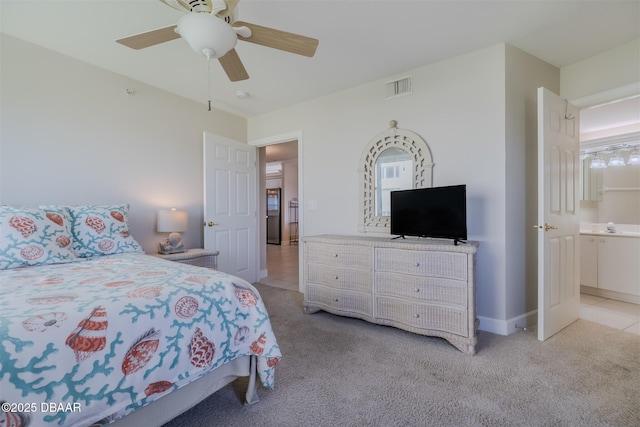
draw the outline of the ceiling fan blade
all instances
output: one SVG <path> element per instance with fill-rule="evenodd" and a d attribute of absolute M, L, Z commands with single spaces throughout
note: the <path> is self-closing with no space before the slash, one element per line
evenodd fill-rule
<path fill-rule="evenodd" d="M 249 76 L 237 53 L 235 49 L 233 49 L 223 56 L 219 58 L 219 62 L 230 80 L 233 82 L 249 79 Z"/>
<path fill-rule="evenodd" d="M 173 25 L 167 27 L 161 28 L 143 33 L 131 36 L 116 40 L 119 43 L 130 48 L 138 50 L 175 39 L 180 38 L 180 35 L 174 31 L 177 26 Z"/>
<path fill-rule="evenodd" d="M 236 28 L 244 26 L 251 30 L 251 37 L 245 38 L 239 33 L 239 39 L 261 45 L 310 57 L 314 56 L 319 41 L 316 39 L 296 34 L 257 25 L 240 21 L 235 21 L 232 26 Z"/>
<path fill-rule="evenodd" d="M 227 16 L 231 16 L 237 5 L 239 1 L 240 0 L 225 0 L 225 1 L 227 8 L 224 10 L 218 13 L 218 16 L 226 17 Z"/>

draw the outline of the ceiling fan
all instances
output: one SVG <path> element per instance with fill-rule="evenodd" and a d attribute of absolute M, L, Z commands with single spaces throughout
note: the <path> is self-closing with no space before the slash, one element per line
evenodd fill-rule
<path fill-rule="evenodd" d="M 179 19 L 177 24 L 116 40 L 119 43 L 133 49 L 141 49 L 182 37 L 186 40 L 194 51 L 207 57 L 207 59 L 217 58 L 228 77 L 232 82 L 249 79 L 248 74 L 235 49 L 237 39 L 309 57 L 314 56 L 318 43 L 317 39 L 236 20 L 238 0 L 159 0 L 165 4 L 186 14 Z"/>

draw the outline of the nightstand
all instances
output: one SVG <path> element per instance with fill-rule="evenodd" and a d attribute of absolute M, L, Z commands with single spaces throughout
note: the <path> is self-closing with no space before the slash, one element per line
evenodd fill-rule
<path fill-rule="evenodd" d="M 216 250 L 209 250 L 198 248 L 188 249 L 186 252 L 170 254 L 161 254 L 157 253 L 151 255 L 168 260 L 196 266 L 211 268 L 217 271 L 217 257 L 220 251 Z"/>

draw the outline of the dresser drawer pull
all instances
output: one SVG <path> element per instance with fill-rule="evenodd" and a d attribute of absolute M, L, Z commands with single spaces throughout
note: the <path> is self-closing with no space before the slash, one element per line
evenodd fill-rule
<path fill-rule="evenodd" d="M 338 255 L 339 254 L 335 253 L 334 252 L 333 257 L 338 257 Z"/>
<path fill-rule="evenodd" d="M 420 288 L 415 288 L 415 292 L 417 293 L 420 292 Z"/>
<path fill-rule="evenodd" d="M 338 302 L 340 300 L 338 298 L 334 298 L 333 300 L 334 302 Z"/>
<path fill-rule="evenodd" d="M 420 315 L 416 313 L 414 316 L 416 319 L 420 317 Z"/>
<path fill-rule="evenodd" d="M 415 264 L 416 267 L 419 267 L 420 265 L 419 261 L 418 263 L 417 261 Z"/>
<path fill-rule="evenodd" d="M 334 275 L 334 279 L 337 280 L 340 278 L 336 275 L 335 277 Z"/>

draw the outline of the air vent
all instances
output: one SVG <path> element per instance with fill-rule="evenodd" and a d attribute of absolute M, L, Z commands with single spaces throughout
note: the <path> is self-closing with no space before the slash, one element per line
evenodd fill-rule
<path fill-rule="evenodd" d="M 412 81 L 411 77 L 406 77 L 404 78 L 388 82 L 385 85 L 385 99 L 389 99 L 394 98 L 400 96 L 408 95 L 412 93 Z"/>

